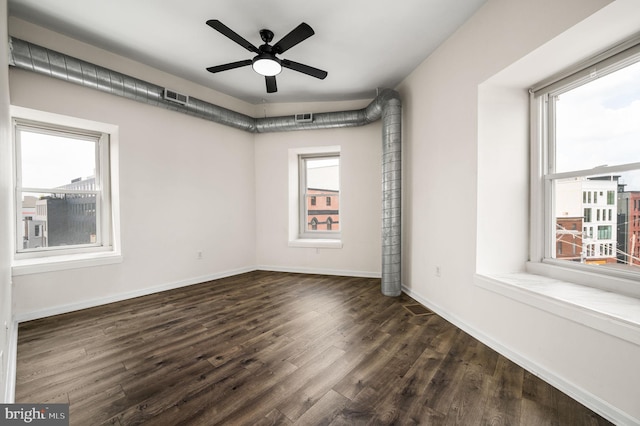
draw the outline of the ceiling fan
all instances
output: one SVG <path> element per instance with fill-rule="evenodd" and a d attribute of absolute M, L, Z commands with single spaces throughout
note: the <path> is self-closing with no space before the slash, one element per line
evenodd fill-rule
<path fill-rule="evenodd" d="M 313 35 L 314 31 L 308 24 L 302 23 L 286 35 L 274 45 L 269 44 L 274 36 L 273 32 L 267 29 L 260 30 L 260 35 L 265 44 L 257 48 L 218 20 L 211 20 L 205 22 L 211 27 L 246 49 L 257 54 L 254 58 L 206 68 L 209 72 L 214 73 L 251 65 L 255 72 L 265 76 L 267 94 L 277 92 L 276 77 L 281 71 L 283 67 L 306 74 L 323 80 L 328 74 L 327 72 L 313 67 L 275 56 L 283 53 Z"/>

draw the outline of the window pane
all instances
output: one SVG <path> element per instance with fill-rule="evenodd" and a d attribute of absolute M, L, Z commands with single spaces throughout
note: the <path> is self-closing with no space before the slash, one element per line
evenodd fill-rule
<path fill-rule="evenodd" d="M 96 216 L 96 196 L 88 194 L 72 194 L 58 193 L 38 194 L 24 192 L 22 199 L 22 226 L 20 231 L 22 236 L 22 249 L 34 249 L 48 247 L 57 247 L 84 244 L 95 244 L 97 240 L 96 231 L 97 227 Z"/>
<path fill-rule="evenodd" d="M 640 162 L 640 105 L 640 62 L 559 95 L 556 101 L 556 159 L 555 172 L 561 172 L 590 169 L 602 165 L 615 165 Z"/>
<path fill-rule="evenodd" d="M 79 139 L 28 131 L 21 128 L 20 135 L 22 186 L 26 188 L 58 188 L 77 180 L 87 178 L 95 175 L 96 167 L 96 140 Z"/>
<path fill-rule="evenodd" d="M 320 158 L 307 158 L 305 162 L 306 184 L 305 192 L 306 194 L 306 231 L 330 232 L 337 232 L 340 230 L 339 209 L 339 170 L 340 162 L 339 157 L 324 157 Z"/>
<path fill-rule="evenodd" d="M 307 171 L 307 188 L 324 189 L 339 190 L 339 158 L 334 157 L 330 158 L 306 159 Z"/>
<path fill-rule="evenodd" d="M 555 258 L 570 261 L 638 271 L 640 267 L 640 170 L 606 176 L 594 176 L 566 179 L 554 180 L 555 230 Z M 584 194 L 603 194 L 602 196 L 588 198 Z"/>

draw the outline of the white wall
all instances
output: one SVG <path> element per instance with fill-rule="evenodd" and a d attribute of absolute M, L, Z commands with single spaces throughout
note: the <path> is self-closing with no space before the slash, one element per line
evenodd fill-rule
<path fill-rule="evenodd" d="M 591 0 L 536 1 L 491 0 L 399 86 L 405 106 L 404 213 L 403 282 L 408 292 L 463 328 L 589 405 L 623 422 L 640 421 L 637 387 L 640 377 L 637 361 L 640 357 L 640 347 L 573 321 L 559 317 L 474 285 L 475 272 L 509 272 L 523 270 L 528 251 L 528 86 L 607 46 L 607 38 L 628 37 L 630 28 L 640 29 L 638 6 L 623 0 L 614 2 Z M 517 74 L 499 75 L 506 69 L 529 57 L 536 60 L 519 67 Z M 565 36 L 582 20 L 588 24 L 582 37 Z M 563 50 L 539 49 L 558 42 Z M 443 204 L 441 200 L 448 200 L 446 209 L 432 208 Z M 636 19 L 622 31 L 620 27 L 631 19 Z M 441 269 L 439 278 L 434 272 L 437 266 Z"/>
<path fill-rule="evenodd" d="M 117 97 L 15 68 L 10 68 L 10 92 L 12 104 L 112 124 L 119 125 L 121 230 L 123 260 L 122 264 L 18 276 L 14 277 L 15 317 L 22 319 L 144 293 L 158 289 L 203 281 L 207 279 L 255 269 L 255 185 L 253 135 L 214 123 Z M 80 45 L 58 35 L 39 30 L 29 31 L 30 41 L 49 47 L 57 44 L 70 51 Z M 148 78 L 167 78 L 132 62 L 112 57 L 110 63 L 112 68 L 122 67 Z M 76 54 L 100 57 L 99 53 L 81 45 Z M 176 79 L 168 87 L 190 85 Z M 12 29 L 19 33 L 23 28 L 15 21 Z M 207 94 L 203 87 L 197 93 L 200 98 Z M 203 251 L 203 260 L 197 259 L 197 251 Z"/>
<path fill-rule="evenodd" d="M 12 241 L 11 222 L 11 204 L 10 200 L 11 188 L 11 164 L 9 102 L 8 60 L 8 45 L 7 32 L 3 29 L 0 33 L 0 170 L 6 171 L 0 174 L 0 241 L 4 242 L 0 245 L 0 351 L 1 355 L 0 360 L 0 402 L 10 402 L 11 397 L 10 393 L 8 363 L 9 354 L 12 350 L 10 330 L 13 330 L 12 320 L 10 263 L 11 259 L 11 243 L 4 243 Z M 0 22 L 6 22 L 7 12 L 7 0 L 0 0 Z"/>

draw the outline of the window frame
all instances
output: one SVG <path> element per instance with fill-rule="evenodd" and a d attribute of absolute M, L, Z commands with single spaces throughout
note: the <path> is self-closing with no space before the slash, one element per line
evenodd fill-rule
<path fill-rule="evenodd" d="M 560 179 L 611 174 L 640 170 L 640 162 L 611 166 L 599 166 L 592 169 L 554 173 L 555 123 L 553 119 L 555 112 L 554 97 L 640 61 L 640 37 L 635 37 L 599 55 L 570 69 L 563 73 L 544 82 L 529 90 L 530 96 L 531 168 L 530 172 L 531 210 L 530 233 L 530 258 L 526 268 L 528 272 L 534 273 L 629 295 L 640 298 L 640 289 L 637 285 L 640 273 L 632 271 L 604 269 L 589 265 L 553 258 L 555 235 L 555 221 L 553 191 L 553 181 Z M 592 197 L 589 191 L 587 198 Z"/>
<path fill-rule="evenodd" d="M 13 275 L 21 275 L 88 266 L 94 266 L 121 262 L 119 207 L 118 146 L 118 126 L 16 106 L 11 106 L 13 160 L 14 214 L 13 263 L 12 267 Z M 55 193 L 96 194 L 96 242 L 65 247 L 52 247 L 23 250 L 20 239 L 19 228 L 22 224 L 22 193 L 33 189 L 48 190 L 55 188 L 23 188 L 21 180 L 21 167 L 19 129 L 35 130 L 53 134 L 84 138 L 96 138 L 95 189 L 65 189 Z"/>
<path fill-rule="evenodd" d="M 288 149 L 287 159 L 288 165 L 288 239 L 287 246 L 291 248 L 302 249 L 343 249 L 342 230 L 342 226 L 339 234 L 333 234 L 327 238 L 302 238 L 300 235 L 300 179 L 299 174 L 300 164 L 299 155 L 336 153 L 340 154 L 341 162 L 341 181 L 343 176 L 342 172 L 343 162 L 342 150 L 340 145 L 329 145 L 325 146 L 307 146 L 293 147 Z M 341 222 L 344 222 L 344 206 L 341 206 Z"/>

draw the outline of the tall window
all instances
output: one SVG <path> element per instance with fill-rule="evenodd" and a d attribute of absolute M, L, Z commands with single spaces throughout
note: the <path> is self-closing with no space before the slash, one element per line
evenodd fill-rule
<path fill-rule="evenodd" d="M 71 127 L 52 122 L 44 122 L 16 117 L 14 123 L 16 214 L 16 258 L 25 258 L 113 250 L 113 228 L 114 230 L 111 194 L 110 156 L 110 133 L 91 129 Z"/>
<path fill-rule="evenodd" d="M 339 235 L 340 227 L 339 210 L 340 176 L 340 157 L 338 153 L 325 153 L 314 155 L 299 155 L 300 209 L 300 238 L 334 238 Z M 333 202 L 321 202 L 333 199 Z"/>
<path fill-rule="evenodd" d="M 633 235 L 640 230 L 634 224 L 631 213 L 634 203 L 640 196 L 640 82 L 640 45 L 637 41 L 603 56 L 582 69 L 575 69 L 570 76 L 547 85 L 533 92 L 533 108 L 539 120 L 535 124 L 538 134 L 534 141 L 540 154 L 534 169 L 540 170 L 542 185 L 533 191 L 539 194 L 543 207 L 539 216 L 540 229 L 544 236 L 540 256 L 543 261 L 559 261 L 565 266 L 577 265 L 608 275 L 620 275 L 640 280 L 640 259 L 637 255 Z M 577 256 L 569 257 L 563 255 L 557 242 L 564 237 L 558 225 L 569 220 L 580 222 L 577 228 L 586 230 L 575 238 Z"/>

